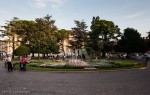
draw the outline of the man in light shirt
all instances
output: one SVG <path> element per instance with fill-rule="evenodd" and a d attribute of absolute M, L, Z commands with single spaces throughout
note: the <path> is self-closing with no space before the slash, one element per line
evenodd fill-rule
<path fill-rule="evenodd" d="M 13 70 L 12 63 L 12 59 L 10 55 L 8 55 L 7 62 L 8 67 L 8 71 L 12 71 Z"/>

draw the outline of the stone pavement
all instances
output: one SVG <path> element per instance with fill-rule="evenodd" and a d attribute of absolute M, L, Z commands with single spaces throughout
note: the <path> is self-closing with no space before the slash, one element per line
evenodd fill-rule
<path fill-rule="evenodd" d="M 119 71 L 112 71 L 88 72 L 42 72 L 28 71 L 24 72 L 18 71 L 9 72 L 3 67 L 3 63 L 1 61 L 0 64 L 0 95 L 150 95 L 150 66 L 146 69 L 131 70 Z"/>

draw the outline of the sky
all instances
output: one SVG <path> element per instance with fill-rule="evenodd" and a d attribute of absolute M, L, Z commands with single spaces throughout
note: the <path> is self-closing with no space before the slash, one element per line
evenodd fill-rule
<path fill-rule="evenodd" d="M 0 0 L 0 26 L 4 25 L 9 21 L 13 19 L 13 17 L 17 17 L 22 20 L 34 20 L 37 18 L 41 18 L 47 15 L 47 14 L 52 15 L 52 19 L 56 21 L 55 24 L 58 28 L 59 29 L 65 29 L 69 30 L 74 27 L 76 26 L 74 22 L 74 20 L 82 21 L 83 20 L 85 21 L 88 27 L 89 32 L 90 30 L 91 23 L 93 16 L 99 16 L 101 20 L 102 19 L 113 21 L 115 25 L 118 25 L 121 30 L 120 30 L 123 34 L 123 30 L 127 28 L 128 27 L 136 29 L 141 35 L 143 37 L 147 36 L 146 32 L 150 31 L 150 0 Z"/>

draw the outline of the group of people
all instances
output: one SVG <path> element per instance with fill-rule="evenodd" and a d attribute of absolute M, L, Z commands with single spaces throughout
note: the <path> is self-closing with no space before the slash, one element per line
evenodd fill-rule
<path fill-rule="evenodd" d="M 5 56 L 3 60 L 4 60 L 5 67 L 9 70 L 7 71 L 13 71 L 14 69 L 14 64 L 12 63 L 12 59 L 11 55 L 6 55 L 8 56 Z M 28 58 L 24 56 L 23 55 L 20 59 L 20 70 L 22 71 L 26 71 L 26 65 L 28 61 Z"/>

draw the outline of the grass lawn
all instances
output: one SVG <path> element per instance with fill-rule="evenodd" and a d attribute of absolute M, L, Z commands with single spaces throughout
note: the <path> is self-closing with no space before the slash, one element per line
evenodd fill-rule
<path fill-rule="evenodd" d="M 43 59 L 41 60 L 32 60 L 31 63 L 30 63 L 26 65 L 27 71 L 67 71 L 65 72 L 74 71 L 96 71 L 111 70 L 117 70 L 128 69 L 132 69 L 144 67 L 144 64 L 133 61 L 125 60 L 116 59 L 110 60 L 105 59 L 99 60 L 87 61 L 85 62 L 89 64 L 89 67 L 93 67 L 97 68 L 93 70 L 94 69 L 84 69 L 84 67 L 74 67 L 66 66 L 66 61 L 59 60 L 53 61 L 45 59 L 45 60 Z M 15 67 L 18 71 L 20 69 L 19 65 L 19 61 L 16 60 L 12 63 L 16 64 Z M 44 63 L 44 67 L 43 65 Z"/>

